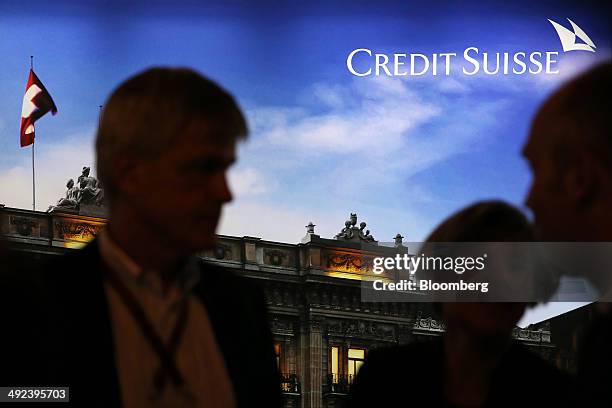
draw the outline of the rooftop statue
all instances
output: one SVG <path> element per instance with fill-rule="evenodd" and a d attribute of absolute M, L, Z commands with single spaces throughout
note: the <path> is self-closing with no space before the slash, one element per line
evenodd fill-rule
<path fill-rule="evenodd" d="M 103 206 L 104 193 L 103 190 L 99 185 L 98 181 L 95 177 L 90 177 L 90 167 L 83 167 L 82 173 L 78 179 L 80 191 L 77 200 L 80 205 L 88 205 Z"/>
<path fill-rule="evenodd" d="M 82 174 L 78 177 L 76 185 L 73 178 L 68 180 L 66 185 L 67 189 L 64 197 L 58 200 L 57 205 L 49 207 L 48 211 L 59 211 L 80 213 L 89 213 L 92 211 L 97 212 L 104 211 L 104 191 L 98 180 L 90 175 L 90 167 L 83 167 Z M 99 207 L 101 210 L 94 210 Z M 83 207 L 87 208 L 84 211 Z"/>
<path fill-rule="evenodd" d="M 53 209 L 72 210 L 78 210 L 78 198 L 80 191 L 79 187 L 75 185 L 74 181 L 71 177 L 67 182 L 66 186 L 67 190 L 64 198 L 59 199 L 56 205 L 49 207 L 49 210 Z"/>
<path fill-rule="evenodd" d="M 375 243 L 377 242 L 373 236 L 371 235 L 369 230 L 364 230 L 366 226 L 366 222 L 360 222 L 359 227 L 356 227 L 357 221 L 357 213 L 351 213 L 349 220 L 345 221 L 345 226 L 335 237 L 335 239 L 352 241 L 361 242 L 368 242 Z"/>

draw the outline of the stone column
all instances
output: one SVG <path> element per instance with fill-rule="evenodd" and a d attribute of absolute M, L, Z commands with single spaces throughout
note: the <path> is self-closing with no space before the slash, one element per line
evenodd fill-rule
<path fill-rule="evenodd" d="M 323 354 L 322 345 L 322 337 L 321 322 L 316 320 L 311 320 L 302 326 L 300 337 L 300 361 L 301 365 L 302 389 L 302 408 L 322 408 L 322 358 Z"/>
<path fill-rule="evenodd" d="M 241 259 L 244 264 L 244 268 L 247 270 L 258 270 L 258 259 L 257 255 L 258 251 L 257 245 L 261 238 L 245 236 L 242 238 L 243 244 L 242 242 Z"/>

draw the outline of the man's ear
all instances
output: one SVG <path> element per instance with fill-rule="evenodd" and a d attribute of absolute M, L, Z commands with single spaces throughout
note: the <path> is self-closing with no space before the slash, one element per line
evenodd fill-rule
<path fill-rule="evenodd" d="M 147 181 L 143 178 L 144 172 L 143 166 L 140 166 L 141 162 L 127 157 L 122 157 L 115 160 L 112 171 L 119 195 L 124 196 L 131 196 L 135 191 L 139 191 L 139 187 L 143 181 Z"/>
<path fill-rule="evenodd" d="M 572 203 L 577 207 L 581 207 L 590 206 L 601 192 L 600 190 L 603 186 L 601 163 L 594 159 L 592 154 L 588 154 L 582 150 L 578 150 L 574 153 L 573 164 L 566 173 L 564 179 L 565 189 Z"/>

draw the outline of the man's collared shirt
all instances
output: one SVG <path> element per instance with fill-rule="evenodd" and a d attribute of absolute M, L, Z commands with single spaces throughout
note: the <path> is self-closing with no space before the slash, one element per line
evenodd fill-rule
<path fill-rule="evenodd" d="M 184 332 L 174 356 L 175 363 L 185 382 L 182 386 L 176 387 L 169 378 L 162 390 L 158 391 L 154 385 L 154 377 L 161 366 L 161 361 L 122 299 L 109 284 L 105 282 L 105 290 L 109 303 L 122 403 L 125 408 L 141 407 L 234 407 L 235 403 L 232 386 L 226 369 L 224 360 L 216 341 L 205 307 L 191 292 L 200 279 L 199 260 L 195 257 L 188 259 L 182 269 L 178 271 L 169 287 L 164 288 L 160 272 L 153 270 L 143 270 L 112 240 L 105 230 L 99 236 L 99 245 L 102 258 L 131 293 L 142 309 L 163 343 L 167 344 L 172 331 L 175 327 L 179 313 L 185 302 L 189 310 Z"/>

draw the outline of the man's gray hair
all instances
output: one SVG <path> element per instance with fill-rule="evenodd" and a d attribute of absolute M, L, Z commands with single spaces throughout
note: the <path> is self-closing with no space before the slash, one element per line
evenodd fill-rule
<path fill-rule="evenodd" d="M 118 158 L 127 157 L 135 159 L 154 159 L 167 150 L 195 120 L 205 120 L 223 129 L 223 132 L 215 132 L 215 137 L 237 139 L 246 138 L 248 131 L 246 121 L 240 109 L 232 96 L 218 85 L 192 69 L 184 68 L 166 68 L 160 67 L 146 70 L 128 79 L 116 88 L 104 106 L 100 121 L 96 139 L 96 155 L 97 173 L 104 186 L 106 198 L 111 202 L 117 192 L 116 175 L 113 168 Z"/>

